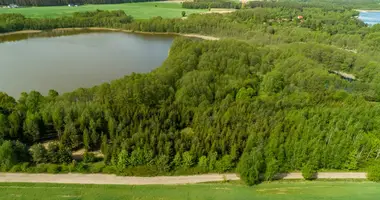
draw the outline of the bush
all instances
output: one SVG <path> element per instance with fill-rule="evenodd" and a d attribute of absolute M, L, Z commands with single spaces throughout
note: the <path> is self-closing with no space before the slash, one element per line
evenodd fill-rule
<path fill-rule="evenodd" d="M 61 170 L 61 166 L 54 164 L 48 164 L 47 167 L 47 172 L 50 173 L 51 173 L 55 174 L 60 172 Z"/>
<path fill-rule="evenodd" d="M 225 172 L 229 171 L 233 168 L 233 164 L 232 157 L 230 155 L 226 155 L 222 157 L 222 159 L 216 162 L 216 167 L 219 173 L 220 172 Z"/>
<path fill-rule="evenodd" d="M 254 157 L 252 151 L 250 154 L 246 153 L 242 156 L 238 166 L 238 171 L 240 174 L 241 179 L 248 185 L 251 186 L 256 184 L 259 183 L 259 173 L 258 164 L 255 158 Z"/>
<path fill-rule="evenodd" d="M 375 165 L 368 168 L 367 176 L 368 180 L 376 182 L 380 182 L 380 165 Z"/>
<path fill-rule="evenodd" d="M 116 174 L 118 170 L 116 170 L 118 169 L 114 166 L 106 165 L 108 166 L 105 166 L 102 170 L 103 173 L 110 174 Z"/>
<path fill-rule="evenodd" d="M 160 172 L 161 173 L 170 171 L 170 158 L 166 155 L 160 155 L 156 161 L 156 165 L 158 172 Z"/>
<path fill-rule="evenodd" d="M 77 172 L 84 173 L 85 173 L 89 172 L 89 168 L 88 164 L 84 163 L 80 163 L 78 164 L 77 164 L 75 168 L 73 170 Z"/>
<path fill-rule="evenodd" d="M 92 173 L 101 173 L 106 166 L 104 162 L 100 162 L 96 163 L 93 163 L 89 165 L 89 172 Z"/>
<path fill-rule="evenodd" d="M 39 164 L 35 167 L 34 168 L 33 172 L 36 173 L 43 173 L 47 172 L 47 165 L 45 164 Z"/>
<path fill-rule="evenodd" d="M 204 173 L 208 171 L 208 160 L 206 156 L 202 156 L 202 158 L 201 156 L 198 162 L 198 167 L 200 170 L 200 171 Z"/>
<path fill-rule="evenodd" d="M 10 172 L 14 172 L 12 173 L 16 172 L 20 172 L 21 171 L 21 167 L 18 163 L 18 165 L 14 165 L 9 171 Z"/>
<path fill-rule="evenodd" d="M 36 163 L 43 163 L 47 162 L 47 151 L 43 145 L 41 144 L 35 144 L 29 150 L 32 156 L 32 160 Z"/>
<path fill-rule="evenodd" d="M 27 172 L 29 167 L 29 163 L 27 162 L 25 162 L 21 164 L 21 172 Z"/>
<path fill-rule="evenodd" d="M 271 159 L 268 163 L 266 167 L 265 175 L 265 179 L 266 181 L 270 181 L 274 180 L 274 179 L 276 175 L 279 171 L 278 161 L 275 159 Z"/>
<path fill-rule="evenodd" d="M 313 166 L 313 164 L 312 166 L 309 162 L 308 164 L 304 165 L 301 171 L 302 172 L 302 176 L 303 176 L 305 180 L 312 180 L 316 178 L 315 175 L 316 171 Z"/>
<path fill-rule="evenodd" d="M 92 153 L 90 153 L 86 151 L 83 156 L 83 161 L 86 163 L 91 163 L 96 161 L 96 158 L 94 154 Z"/>

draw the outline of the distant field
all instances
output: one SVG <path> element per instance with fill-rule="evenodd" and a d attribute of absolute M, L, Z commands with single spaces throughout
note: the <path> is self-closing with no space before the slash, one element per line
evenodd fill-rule
<path fill-rule="evenodd" d="M 325 182 L 321 181 L 307 182 L 302 181 L 296 182 L 281 182 L 265 183 L 252 187 L 248 187 L 243 185 L 226 183 L 214 184 L 181 185 L 169 186 L 162 186 L 158 185 L 150 186 L 113 186 L 91 185 L 73 185 L 51 184 L 34 184 L 0 183 L 0 199 L 45 200 L 61 200 L 65 199 L 76 200 L 82 199 L 87 200 L 114 200 L 119 199 L 138 200 L 155 200 L 157 199 L 166 200 L 248 200 L 252 199 L 267 200 L 316 200 L 320 199 L 329 200 L 372 200 L 377 199 L 380 194 L 380 185 L 375 183 L 367 182 L 349 182 L 337 181 Z"/>
<path fill-rule="evenodd" d="M 207 10 L 189 9 L 183 9 L 180 3 L 174 2 L 145 2 L 143 3 L 135 3 L 115 4 L 93 5 L 85 5 L 77 7 L 60 6 L 48 7 L 31 7 L 11 9 L 7 8 L 0 8 L 0 14 L 7 13 L 20 13 L 28 17 L 39 18 L 51 18 L 63 16 L 69 16 L 76 12 L 93 11 L 97 9 L 104 10 L 124 10 L 128 14 L 132 16 L 137 19 L 145 19 L 157 16 L 160 16 L 164 18 L 177 18 L 182 17 L 181 12 L 184 11 L 188 14 L 203 12 Z"/>

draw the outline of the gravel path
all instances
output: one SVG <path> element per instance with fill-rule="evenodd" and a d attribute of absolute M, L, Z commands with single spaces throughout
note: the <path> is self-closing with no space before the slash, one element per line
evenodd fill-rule
<path fill-rule="evenodd" d="M 16 173 L 0 173 L 0 182 L 19 182 L 42 183 L 88 184 L 104 184 L 127 185 L 162 185 L 185 184 L 189 184 L 209 182 L 214 182 L 228 180 L 239 180 L 240 178 L 235 174 L 211 174 L 187 176 L 168 176 L 146 177 L 126 177 L 102 174 L 38 174 Z M 324 173 L 318 173 L 316 178 L 325 179 L 366 179 L 366 173 L 360 172 L 326 172 Z M 300 173 L 290 173 L 286 174 L 279 174 L 278 176 L 285 180 L 296 179 L 303 179 L 302 174 Z"/>
<path fill-rule="evenodd" d="M 207 182 L 222 181 L 226 179 L 229 180 L 240 180 L 235 174 L 208 174 L 204 175 L 184 176 L 169 176 L 147 177 L 125 177 L 112 175 L 98 174 L 38 174 L 16 173 L 0 173 L 0 182 L 20 182 L 43 183 L 61 183 L 84 184 L 105 184 L 128 185 L 153 185 L 155 184 L 160 185 L 183 184 L 187 184 Z"/>

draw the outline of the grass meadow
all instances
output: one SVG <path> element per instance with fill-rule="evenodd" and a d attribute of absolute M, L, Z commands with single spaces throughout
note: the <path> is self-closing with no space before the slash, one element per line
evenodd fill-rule
<path fill-rule="evenodd" d="M 23 200 L 114 200 L 118 199 L 139 200 L 229 200 L 259 200 L 316 200 L 320 199 L 327 200 L 371 200 L 378 199 L 380 192 L 380 185 L 375 183 L 364 181 L 315 181 L 311 182 L 303 181 L 280 181 L 269 183 L 263 183 L 257 186 L 249 187 L 239 183 L 216 183 L 185 185 L 173 185 L 169 186 L 159 185 L 137 186 L 99 185 L 46 184 L 22 183 L 0 183 L 0 200 L 16 199 Z"/>
<path fill-rule="evenodd" d="M 182 11 L 185 11 L 187 15 L 194 13 L 204 12 L 208 10 L 190 9 L 183 9 L 180 3 L 174 2 L 143 2 L 141 3 L 110 4 L 92 5 L 85 5 L 77 7 L 60 6 L 48 7 L 33 7 L 17 8 L 13 9 L 9 8 L 0 8 L 0 14 L 7 13 L 18 13 L 22 14 L 27 17 L 36 18 L 54 18 L 64 16 L 71 16 L 74 12 L 78 12 L 93 11 L 97 9 L 102 10 L 123 10 L 127 14 L 132 16 L 136 19 L 146 19 L 158 16 L 165 18 L 178 18 L 182 17 Z"/>

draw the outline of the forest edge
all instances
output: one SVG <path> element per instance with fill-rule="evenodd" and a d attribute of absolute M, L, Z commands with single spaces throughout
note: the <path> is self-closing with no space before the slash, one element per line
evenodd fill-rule
<path fill-rule="evenodd" d="M 136 31 L 120 29 L 110 28 L 93 27 L 89 27 L 87 28 L 64 28 L 52 29 L 51 31 L 55 32 L 62 31 L 76 31 L 80 30 L 101 31 L 119 32 L 130 33 L 134 33 L 152 35 L 171 35 L 189 37 L 202 39 L 207 40 L 219 40 L 220 38 L 215 37 L 211 36 L 196 34 L 185 34 L 170 32 L 152 32 Z M 4 33 L 0 34 L 0 38 L 2 36 L 20 34 L 28 34 L 45 32 L 42 30 L 21 30 L 23 31 L 19 31 Z"/>

